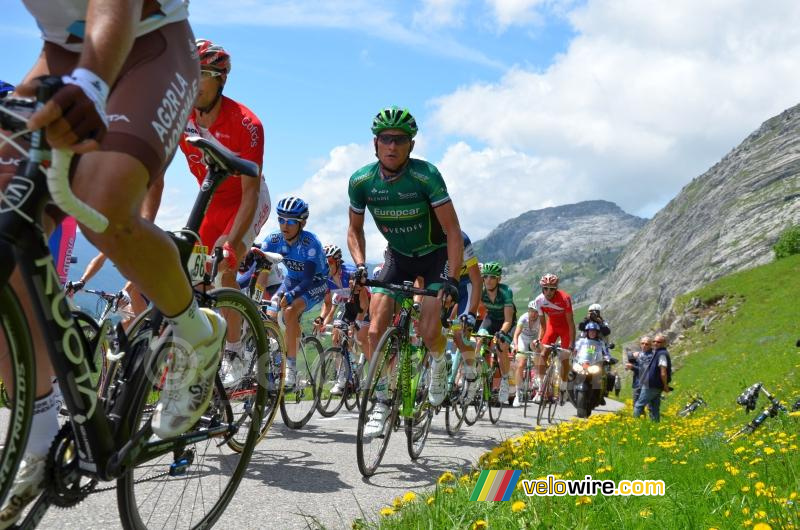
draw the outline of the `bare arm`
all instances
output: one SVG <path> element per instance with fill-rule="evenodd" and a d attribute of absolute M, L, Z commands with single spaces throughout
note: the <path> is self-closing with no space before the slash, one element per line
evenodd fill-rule
<path fill-rule="evenodd" d="M 480 269 L 477 264 L 474 264 L 468 268 L 468 274 L 472 288 L 468 305 L 468 312 L 475 314 L 477 314 L 482 290 L 482 283 Z"/>
<path fill-rule="evenodd" d="M 79 281 L 86 283 L 97 274 L 103 266 L 107 258 L 104 253 L 100 253 L 96 256 L 88 263 L 86 268 Z"/>
<path fill-rule="evenodd" d="M 514 324 L 513 320 L 514 312 L 514 308 L 510 306 L 504 306 L 504 322 L 500 329 L 507 334 L 511 328 Z"/>
<path fill-rule="evenodd" d="M 546 317 L 544 314 L 540 314 L 539 317 L 539 324 L 538 341 L 541 342 L 544 336 L 546 325 Z"/>
<path fill-rule="evenodd" d="M 83 50 L 77 66 L 90 70 L 103 79 L 110 86 L 114 83 L 132 47 L 135 37 L 135 29 L 141 17 L 143 0 L 90 0 L 87 9 Z"/>
<path fill-rule="evenodd" d="M 259 197 L 261 178 L 240 177 L 241 183 L 242 197 L 241 202 L 228 237 L 229 242 L 233 245 L 237 245 L 241 242 L 248 230 L 253 224 Z"/>
<path fill-rule="evenodd" d="M 447 240 L 448 268 L 450 276 L 453 277 L 461 268 L 463 257 L 463 238 L 458 218 L 452 202 L 452 200 L 434 209 L 434 213 L 446 234 Z"/>
<path fill-rule="evenodd" d="M 364 229 L 364 214 L 355 213 L 352 209 L 349 209 L 349 221 L 347 241 L 349 251 L 354 262 L 357 266 L 365 263 L 365 253 L 366 247 Z"/>
<path fill-rule="evenodd" d="M 576 328 L 572 311 L 566 312 L 566 317 L 569 324 L 570 330 L 570 343 L 568 347 L 570 349 L 574 347 L 576 336 Z"/>

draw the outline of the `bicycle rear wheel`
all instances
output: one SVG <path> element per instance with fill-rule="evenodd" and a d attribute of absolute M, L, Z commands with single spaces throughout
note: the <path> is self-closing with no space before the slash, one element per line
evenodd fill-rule
<path fill-rule="evenodd" d="M 433 411 L 429 403 L 428 395 L 431 373 L 426 359 L 427 353 L 419 361 L 413 372 L 412 377 L 419 375 L 414 401 L 413 417 L 404 419 L 408 454 L 412 460 L 418 459 L 423 449 L 429 433 L 433 415 Z"/>
<path fill-rule="evenodd" d="M 130 383 L 141 389 L 131 408 L 132 412 L 126 420 L 127 429 L 119 433 L 123 439 L 131 439 L 133 432 L 142 429 L 140 458 L 117 482 L 117 500 L 122 525 L 126 528 L 166 527 L 175 528 L 206 528 L 212 526 L 220 517 L 234 495 L 249 462 L 254 448 L 258 440 L 266 389 L 260 384 L 249 416 L 251 420 L 239 424 L 218 374 L 210 404 L 201 418 L 187 433 L 164 448 L 165 442 L 152 437 L 150 422 L 155 403 L 160 393 L 160 375 L 172 343 L 166 339 L 159 351 L 146 353 L 147 357 L 139 367 Z M 211 291 L 209 296 L 232 300 L 236 298 L 244 308 L 249 321 L 261 322 L 257 310 L 248 299 L 235 290 L 223 288 Z M 232 450 L 230 442 L 236 435 L 236 426 L 248 433 L 237 451 Z M 265 336 L 259 332 L 259 347 L 265 348 Z M 261 362 L 256 364 L 262 371 L 266 364 Z"/>
<path fill-rule="evenodd" d="M 477 376 L 476 380 L 468 384 L 476 386 L 473 399 L 469 402 L 466 402 L 463 411 L 464 423 L 469 426 L 473 426 L 482 415 L 486 406 L 485 385 L 486 377 L 483 372 L 488 369 L 482 355 L 476 359 L 476 372 Z"/>
<path fill-rule="evenodd" d="M 398 415 L 399 401 L 396 388 L 397 374 L 397 362 L 392 362 L 398 358 L 402 341 L 402 333 L 397 328 L 389 327 L 378 344 L 370 364 L 369 374 L 361 400 L 357 432 L 357 461 L 359 470 L 363 476 L 368 477 L 373 475 L 379 466 L 384 454 Z M 382 430 L 376 434 L 371 435 L 365 431 L 366 426 L 375 407 L 379 401 L 389 409 Z M 385 386 L 385 395 L 381 397 L 377 395 L 379 381 Z"/>
<path fill-rule="evenodd" d="M 553 382 L 552 386 L 553 390 L 553 397 L 550 401 L 549 406 L 547 410 L 547 419 L 550 424 L 554 423 L 555 413 L 560 404 L 560 379 L 554 370 L 553 377 Z"/>
<path fill-rule="evenodd" d="M 528 402 L 531 398 L 531 387 L 530 372 L 527 365 L 524 370 L 522 379 L 517 386 L 517 400 L 522 400 L 523 412 L 523 417 L 527 417 L 527 412 Z"/>
<path fill-rule="evenodd" d="M 367 381 L 369 367 L 362 354 L 358 354 L 362 361 L 356 363 L 356 370 L 352 378 L 352 382 L 348 382 L 345 389 L 344 405 L 347 410 L 351 411 L 360 406 L 363 389 Z M 356 350 L 351 350 L 350 355 L 356 355 Z"/>
<path fill-rule="evenodd" d="M 0 290 L 0 363 L 6 378 L 3 382 L 5 406 L 0 412 L 0 440 L 3 444 L 0 448 L 0 502 L 3 502 L 12 484 L 24 452 L 30 430 L 35 392 L 33 343 L 27 321 L 17 297 L 9 285 L 5 285 Z"/>
<path fill-rule="evenodd" d="M 341 347 L 334 346 L 327 349 L 323 354 L 323 359 L 321 374 L 321 391 L 317 406 L 317 411 L 324 417 L 332 417 L 342 408 L 347 391 L 346 387 L 342 389 L 341 394 L 335 395 L 331 393 L 331 389 L 337 384 L 340 374 L 344 376 L 347 382 L 350 378 L 350 367 Z"/>
<path fill-rule="evenodd" d="M 457 366 L 453 366 L 452 369 L 455 374 L 452 387 L 447 398 L 447 403 L 445 409 L 445 424 L 448 435 L 453 436 L 459 431 L 464 421 L 464 415 L 466 407 L 464 382 L 465 382 L 461 369 L 464 360 L 459 357 L 459 362 Z"/>
<path fill-rule="evenodd" d="M 317 406 L 321 393 L 322 380 L 321 375 L 323 346 L 315 337 L 308 336 L 302 338 L 299 345 L 296 358 L 296 380 L 293 388 L 285 387 L 283 397 L 280 404 L 281 415 L 285 424 L 292 429 L 300 429 L 310 420 Z"/>

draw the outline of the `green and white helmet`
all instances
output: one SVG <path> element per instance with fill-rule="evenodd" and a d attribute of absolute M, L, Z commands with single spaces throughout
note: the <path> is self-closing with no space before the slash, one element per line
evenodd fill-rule
<path fill-rule="evenodd" d="M 499 262 L 490 262 L 484 263 L 481 271 L 482 275 L 487 276 L 494 276 L 498 277 L 502 276 L 502 266 Z"/>
<path fill-rule="evenodd" d="M 376 136 L 384 130 L 395 129 L 401 130 L 406 133 L 412 138 L 417 134 L 418 130 L 415 119 L 411 114 L 408 109 L 402 109 L 396 105 L 382 109 L 373 120 L 371 131 Z"/>

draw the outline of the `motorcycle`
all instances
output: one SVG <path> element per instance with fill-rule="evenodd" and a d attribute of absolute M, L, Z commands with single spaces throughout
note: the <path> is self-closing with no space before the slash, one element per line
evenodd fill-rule
<path fill-rule="evenodd" d="M 588 418 L 593 410 L 598 406 L 603 403 L 609 387 L 609 381 L 611 374 L 607 368 L 617 363 L 617 359 L 611 357 L 589 358 L 578 356 L 573 363 L 568 379 L 570 383 L 570 396 L 577 411 L 577 418 Z M 611 380 L 610 385 L 614 385 L 614 380 Z"/>

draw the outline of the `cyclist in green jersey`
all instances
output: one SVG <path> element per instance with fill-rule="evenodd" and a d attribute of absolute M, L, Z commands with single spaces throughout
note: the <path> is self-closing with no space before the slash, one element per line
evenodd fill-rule
<path fill-rule="evenodd" d="M 380 233 L 388 240 L 384 263 L 378 280 L 399 283 L 421 279 L 427 289 L 440 289 L 439 299 L 425 298 L 421 301 L 421 318 L 418 331 L 432 355 L 429 400 L 436 407 L 444 400 L 446 383 L 445 342 L 440 321 L 441 304 L 451 305 L 458 300 L 458 280 L 446 272 L 461 270 L 463 243 L 459 221 L 444 181 L 437 168 L 428 162 L 410 157 L 417 131 L 416 121 L 408 110 L 394 106 L 382 109 L 375 117 L 372 125 L 377 161 L 358 170 L 350 178 L 348 191 L 350 200 L 348 247 L 357 266 L 356 284 L 366 278 L 365 256 L 364 213 L 369 209 Z M 394 300 L 388 292 L 377 288 L 372 290 L 369 313 L 370 317 L 369 346 L 366 350 L 369 359 L 388 325 L 393 314 Z M 389 410 L 380 400 L 374 408 L 364 433 L 372 436 L 382 431 Z M 377 398 L 386 397 L 388 382 L 385 373 L 377 388 Z"/>
<path fill-rule="evenodd" d="M 502 272 L 502 266 L 497 262 L 489 262 L 484 264 L 481 271 L 484 283 L 481 300 L 487 310 L 486 316 L 483 320 L 480 327 L 495 335 L 500 351 L 498 358 L 502 374 L 498 395 L 499 403 L 507 403 L 509 395 L 509 377 L 510 367 L 509 350 L 516 319 L 516 310 L 513 299 L 513 292 L 506 284 L 500 283 Z M 483 339 L 479 337 L 476 343 L 476 354 L 480 351 Z"/>

